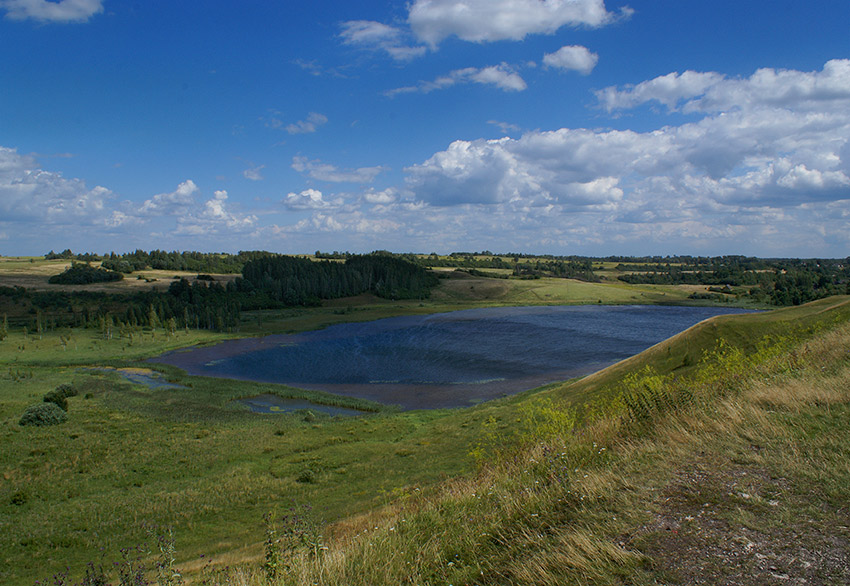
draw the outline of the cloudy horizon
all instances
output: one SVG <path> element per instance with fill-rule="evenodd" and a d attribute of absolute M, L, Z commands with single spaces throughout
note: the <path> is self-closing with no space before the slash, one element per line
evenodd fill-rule
<path fill-rule="evenodd" d="M 42 254 L 51 249 L 99 252 L 162 249 L 213 251 L 264 250 L 291 253 L 331 250 L 442 253 L 461 250 L 591 255 L 741 254 L 766 257 L 847 257 L 850 251 L 850 55 L 845 38 L 850 7 L 836 0 L 806 8 L 790 2 L 713 3 L 709 6 L 592 0 L 439 0 L 351 5 L 330 1 L 291 9 L 253 2 L 236 12 L 229 3 L 192 1 L 163 8 L 141 7 L 116 0 L 0 0 L 0 43 L 14 59 L 1 70 L 0 123 L 0 255 Z"/>

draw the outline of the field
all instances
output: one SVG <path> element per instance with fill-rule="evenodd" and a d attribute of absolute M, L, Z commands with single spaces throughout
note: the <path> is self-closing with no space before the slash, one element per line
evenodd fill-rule
<path fill-rule="evenodd" d="M 60 286 L 48 284 L 49 277 L 59 274 L 72 265 L 72 261 L 62 259 L 46 260 L 41 257 L 0 257 L 0 286 L 12 287 L 17 286 L 36 291 L 47 291 L 56 290 Z M 98 291 L 114 293 L 125 293 L 148 289 L 165 290 L 175 278 L 185 278 L 190 281 L 195 281 L 197 273 L 177 271 L 146 270 L 134 273 L 121 281 L 84 285 L 61 285 L 62 290 L 75 291 Z M 216 275 L 217 280 L 225 282 L 236 277 L 236 275 Z M 100 262 L 93 262 L 91 266 L 99 266 Z"/>
<path fill-rule="evenodd" d="M 189 579 L 223 575 L 227 566 L 243 568 L 226 579 L 261 584 L 268 574 L 260 570 L 269 553 L 264 514 L 299 519 L 299 535 L 321 535 L 328 549 L 322 563 L 298 549 L 292 570 L 312 582 L 339 583 L 313 574 L 342 577 L 346 583 L 449 583 L 471 583 L 476 572 L 486 572 L 482 583 L 510 583 L 535 547 L 552 559 L 533 562 L 554 565 L 564 552 L 598 548 L 609 575 L 620 560 L 629 571 L 644 572 L 644 556 L 663 558 L 672 549 L 652 523 L 670 522 L 649 501 L 666 489 L 676 505 L 676 524 L 691 513 L 684 486 L 705 474 L 717 491 L 715 510 L 747 522 L 745 502 L 723 500 L 722 487 L 734 481 L 766 502 L 772 500 L 742 480 L 740 473 L 756 463 L 762 476 L 779 466 L 786 434 L 824 433 L 826 443 L 814 453 L 794 438 L 795 470 L 787 473 L 789 498 L 769 511 L 768 524 L 796 515 L 818 458 L 836 458 L 836 478 L 829 480 L 830 502 L 843 496 L 842 458 L 831 446 L 848 438 L 838 423 L 846 413 L 846 391 L 836 391 L 818 403 L 809 401 L 763 430 L 756 410 L 717 421 L 711 409 L 687 413 L 686 424 L 658 417 L 658 425 L 631 436 L 607 421 L 622 409 L 623 381 L 653 387 L 656 375 L 695 376 L 713 370 L 703 360 L 720 339 L 747 355 L 761 356 L 765 337 L 801 345 L 839 327 L 848 320 L 847 298 L 835 298 L 806 306 L 757 315 L 714 319 L 596 375 L 466 409 L 396 413 L 373 406 L 375 413 L 354 419 L 328 417 L 314 411 L 270 416 L 252 414 L 231 400 L 267 392 L 331 403 L 339 400 L 282 386 L 190 377 L 172 369 L 157 367 L 169 381 L 187 388 L 153 389 L 126 381 L 116 371 L 90 370 L 92 366 L 151 368 L 141 360 L 167 350 L 222 340 L 225 334 L 145 329 L 104 341 L 96 330 L 56 330 L 34 335 L 13 330 L 0 344 L 0 582 L 26 585 L 70 568 L 70 580 L 81 580 L 87 561 L 108 567 L 116 561 L 152 564 L 157 558 L 156 538 L 171 528 L 177 547 L 176 562 Z M 681 289 L 552 279 L 506 281 L 452 273 L 426 301 L 395 302 L 366 297 L 336 301 L 320 308 L 245 314 L 240 334 L 294 331 L 345 321 L 500 304 L 684 302 L 688 294 Z M 794 399 L 787 389 L 823 367 L 824 376 L 846 377 L 846 330 L 821 357 L 800 351 L 799 371 L 778 373 L 785 399 L 770 394 L 771 371 L 739 392 L 755 407 Z M 56 427 L 22 427 L 17 423 L 25 408 L 62 383 L 71 383 L 80 393 L 69 399 L 69 421 Z M 552 473 L 527 462 L 556 462 L 540 450 L 570 451 L 570 469 L 588 468 L 588 479 L 567 494 L 526 492 Z M 577 521 L 585 533 L 638 531 L 626 554 L 589 538 L 583 546 L 573 530 Z M 385 577 L 377 578 L 359 544 L 385 542 L 378 550 L 391 559 Z M 502 536 L 485 542 L 455 526 L 466 517 Z M 49 265 L 4 259 L 0 281 L 35 264 L 45 282 Z M 835 532 L 833 509 L 813 520 L 818 531 Z M 505 507 L 475 504 L 487 494 L 500 494 Z M 422 534 L 443 535 L 413 556 Z M 617 524 L 601 520 L 612 508 L 624 507 Z M 401 535 L 399 521 L 409 517 L 418 527 Z M 750 457 L 746 441 L 770 447 Z M 567 439 L 579 424 L 592 431 Z M 619 483 L 630 486 L 625 497 L 617 497 Z M 543 522 L 554 529 L 534 538 Z M 354 539 L 366 529 L 375 539 Z M 586 493 L 591 503 L 572 502 Z M 657 516 L 637 514 L 648 506 Z M 508 535 L 520 545 L 505 546 Z M 721 435 L 711 426 L 727 425 Z"/>

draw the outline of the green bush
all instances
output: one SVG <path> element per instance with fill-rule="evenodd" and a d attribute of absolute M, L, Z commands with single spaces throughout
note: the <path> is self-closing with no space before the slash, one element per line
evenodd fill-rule
<path fill-rule="evenodd" d="M 57 386 L 54 390 L 54 392 L 61 393 L 66 397 L 70 397 L 77 396 L 78 392 L 72 384 L 64 383 Z"/>
<path fill-rule="evenodd" d="M 61 384 L 51 391 L 44 395 L 43 399 L 45 403 L 53 403 L 60 407 L 62 410 L 67 412 L 68 408 L 67 398 L 78 395 L 77 391 L 71 384 Z"/>
<path fill-rule="evenodd" d="M 60 424 L 67 421 L 67 413 L 60 407 L 52 402 L 45 402 L 32 405 L 26 409 L 19 422 L 20 426 L 44 426 Z"/>
<path fill-rule="evenodd" d="M 54 390 L 49 392 L 44 395 L 43 400 L 45 403 L 49 403 L 57 405 L 58 407 L 67 412 L 68 408 L 68 403 L 66 397 L 60 393 L 58 393 Z"/>

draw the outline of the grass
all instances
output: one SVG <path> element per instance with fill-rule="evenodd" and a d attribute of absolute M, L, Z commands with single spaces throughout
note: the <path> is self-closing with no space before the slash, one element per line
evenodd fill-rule
<path fill-rule="evenodd" d="M 152 390 L 126 382 L 117 374 L 80 369 L 93 364 L 124 364 L 170 347 L 213 342 L 221 336 L 202 333 L 179 333 L 173 340 L 161 334 L 135 335 L 132 347 L 124 339 L 99 340 L 93 331 L 75 331 L 64 351 L 58 340 L 68 332 L 56 331 L 35 339 L 16 332 L 0 344 L 0 457 L 0 523 L 20 529 L 0 532 L 0 581 L 7 584 L 26 584 L 69 566 L 79 569 L 101 548 L 113 553 L 146 540 L 145 525 L 173 526 L 180 543 L 180 562 L 237 551 L 258 554 L 262 535 L 262 514 L 302 503 L 313 504 L 317 522 L 331 522 L 378 507 L 405 494 L 420 492 L 446 478 L 469 472 L 475 464 L 467 454 L 475 435 L 476 410 L 375 414 L 355 419 L 335 418 L 315 414 L 307 422 L 303 413 L 257 417 L 229 400 L 269 392 L 292 397 L 304 392 L 282 386 L 184 376 L 174 370 L 166 370 L 170 381 L 191 387 L 185 390 Z M 24 409 L 54 387 L 70 381 L 81 393 L 69 400 L 69 422 L 52 428 L 21 428 L 17 423 Z"/>
<path fill-rule="evenodd" d="M 653 415 L 649 421 L 632 422 L 621 409 L 589 417 L 578 433 L 553 433 L 548 429 L 521 436 L 511 449 L 499 440 L 497 452 L 475 476 L 450 481 L 429 497 L 392 503 L 382 510 L 348 522 L 320 555 L 302 549 L 289 558 L 289 573 L 270 582 L 259 567 L 248 564 L 226 575 L 234 584 L 532 584 L 783 583 L 788 580 L 820 585 L 846 583 L 850 575 L 846 502 L 850 496 L 850 462 L 845 447 L 850 437 L 850 325 L 847 320 L 847 301 L 802 310 L 799 324 L 752 354 L 717 351 L 695 368 L 688 384 L 694 399 Z M 663 383 L 671 394 L 682 390 L 680 378 L 667 377 Z M 820 311 L 825 321 L 809 321 Z"/>
<path fill-rule="evenodd" d="M 767 314 L 713 320 L 597 375 L 461 410 L 397 413 L 383 412 L 352 420 L 321 415 L 307 422 L 303 413 L 256 417 L 230 400 L 267 392 L 290 396 L 299 391 L 282 386 L 185 376 L 174 369 L 162 369 L 169 379 L 189 389 L 154 391 L 126 382 L 116 374 L 80 370 L 91 365 L 130 366 L 168 349 L 215 342 L 227 336 L 203 332 L 137 332 L 102 341 L 94 330 L 59 330 L 32 337 L 15 330 L 0 346 L 0 583 L 27 584 L 70 566 L 72 579 L 80 579 L 84 564 L 102 554 L 110 562 L 118 552 L 148 540 L 148 527 L 172 527 L 177 541 L 177 564 L 191 576 L 214 575 L 228 565 L 242 567 L 237 574 L 250 583 L 262 584 L 263 513 L 283 514 L 295 505 L 311 504 L 311 519 L 327 537 L 329 550 L 318 557 L 299 551 L 289 576 L 335 583 L 319 576 L 343 576 L 350 583 L 474 583 L 484 571 L 488 583 L 505 583 L 541 572 L 553 583 L 570 576 L 612 584 L 623 574 L 645 571 L 646 555 L 609 539 L 638 521 L 627 513 L 618 513 L 616 523 L 605 515 L 623 499 L 656 494 L 638 483 L 645 476 L 662 484 L 676 460 L 660 465 L 653 455 L 664 450 L 653 443 L 631 445 L 602 424 L 575 440 L 527 446 L 529 437 L 563 435 L 583 420 L 600 418 L 615 407 L 622 377 L 647 367 L 660 375 L 695 373 L 700 357 L 721 337 L 749 353 L 764 335 L 787 336 L 792 330 L 846 318 L 847 298 Z M 649 302 L 673 295 L 659 289 L 548 279 L 526 281 L 461 278 L 445 280 L 429 301 L 339 300 L 321 308 L 247 314 L 241 334 L 308 329 L 339 322 L 486 305 L 583 302 L 632 303 L 634 294 Z M 71 381 L 81 392 L 69 400 L 69 422 L 52 428 L 22 428 L 16 424 L 24 409 L 54 387 Z M 827 451 L 799 456 L 811 475 L 817 475 L 814 457 Z M 579 461 L 578 471 L 553 475 L 552 468 Z M 629 473 L 625 464 L 645 467 Z M 569 530 L 550 530 L 569 522 Z"/>

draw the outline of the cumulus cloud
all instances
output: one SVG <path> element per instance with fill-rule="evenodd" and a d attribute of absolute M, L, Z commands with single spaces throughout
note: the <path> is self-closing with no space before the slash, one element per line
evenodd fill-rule
<path fill-rule="evenodd" d="M 656 101 L 664 105 L 670 110 L 674 110 L 681 101 L 690 99 L 703 94 L 706 90 L 724 79 L 721 74 L 711 72 L 705 73 L 686 71 L 681 74 L 675 72 L 633 85 L 626 86 L 622 89 L 612 86 L 596 92 L 596 97 L 604 108 L 609 112 L 622 109 L 629 109 L 650 101 Z"/>
<path fill-rule="evenodd" d="M 552 34 L 564 26 L 583 26 L 598 27 L 611 22 L 616 16 L 607 11 L 602 0 L 417 0 L 410 6 L 408 21 L 415 35 L 433 48 L 446 38 L 454 35 L 463 40 L 474 42 L 489 42 L 503 40 L 521 40 L 530 34 Z"/>
<path fill-rule="evenodd" d="M 284 129 L 290 134 L 304 134 L 316 132 L 317 129 L 328 122 L 328 118 L 324 115 L 316 112 L 310 112 L 305 120 L 300 121 L 287 125 Z"/>
<path fill-rule="evenodd" d="M 141 216 L 152 216 L 175 215 L 184 213 L 195 204 L 194 195 L 199 192 L 197 185 L 191 180 L 186 180 L 178 185 L 177 189 L 171 192 L 156 195 L 149 199 L 143 202 L 138 211 Z"/>
<path fill-rule="evenodd" d="M 543 62 L 547 66 L 559 69 L 573 71 L 577 71 L 584 75 L 588 75 L 595 67 L 598 61 L 598 55 L 589 51 L 586 47 L 580 46 L 563 46 L 556 52 L 544 55 Z"/>
<path fill-rule="evenodd" d="M 372 167 L 365 167 L 354 169 L 342 170 L 328 163 L 323 163 L 319 160 L 311 160 L 306 157 L 296 155 L 293 159 L 292 168 L 300 173 L 305 173 L 310 177 L 322 181 L 335 182 L 368 183 L 372 182 L 385 168 L 380 166 Z"/>
<path fill-rule="evenodd" d="M 313 189 L 306 189 L 299 193 L 289 192 L 282 202 L 284 206 L 291 210 L 318 210 L 339 207 L 342 203 L 342 199 L 338 198 L 331 200 L 325 200 L 321 191 Z"/>
<path fill-rule="evenodd" d="M 334 215 L 322 212 L 317 212 L 312 216 L 298 222 L 294 227 L 294 231 L 309 234 L 327 232 L 368 235 L 392 233 L 401 228 L 401 223 L 385 217 L 379 218 L 366 217 L 362 212 L 356 211 L 350 212 L 344 212 Z"/>
<path fill-rule="evenodd" d="M 57 2 L 45 0 L 0 0 L 0 9 L 6 10 L 6 19 L 21 20 L 31 19 L 43 22 L 65 23 L 86 22 L 94 15 L 103 12 L 103 0 L 61 0 Z"/>
<path fill-rule="evenodd" d="M 114 194 L 108 189 L 99 185 L 89 189 L 82 179 L 66 179 L 61 174 L 40 169 L 34 156 L 20 154 L 14 149 L 0 146 L 0 218 L 0 222 L 39 222 L 58 225 L 105 225 Z"/>
<path fill-rule="evenodd" d="M 426 47 L 412 45 L 406 42 L 409 33 L 401 29 L 373 21 L 363 20 L 342 22 L 340 37 L 345 44 L 373 50 L 385 51 L 389 56 L 398 61 L 409 61 L 426 53 Z"/>
<path fill-rule="evenodd" d="M 224 190 L 214 191 L 213 197 L 205 202 L 199 210 L 194 210 L 178 219 L 177 226 L 177 233 L 187 235 L 233 234 L 246 232 L 254 229 L 258 219 L 255 215 L 236 213 L 229 210 L 227 206 L 228 193 Z"/>
<path fill-rule="evenodd" d="M 760 69 L 748 78 L 731 78 L 716 72 L 696 72 L 672 73 L 633 85 L 628 85 L 621 88 L 614 86 L 596 92 L 596 96 L 603 108 L 610 112 L 633 108 L 645 103 L 654 101 L 664 105 L 670 110 L 680 109 L 688 113 L 703 113 L 720 112 L 735 109 L 774 108 L 792 108 L 796 111 L 819 111 L 825 108 L 832 110 L 850 104 L 850 59 L 835 59 L 827 62 L 821 71 L 805 72 L 792 70 Z"/>
<path fill-rule="evenodd" d="M 384 190 L 378 191 L 371 189 L 363 193 L 363 199 L 366 203 L 373 204 L 389 204 L 395 202 L 398 198 L 398 190 L 394 188 L 388 188 Z"/>
<path fill-rule="evenodd" d="M 415 86 L 402 87 L 387 91 L 385 95 L 392 97 L 399 94 L 408 93 L 429 93 L 436 90 L 445 89 L 459 84 L 476 83 L 486 85 L 492 85 L 504 91 L 524 91 L 528 86 L 523 79 L 512 67 L 505 63 L 499 65 L 482 68 L 476 68 L 472 67 L 455 70 L 446 75 L 431 81 L 424 81 Z"/>
<path fill-rule="evenodd" d="M 759 71 L 747 79 L 729 80 L 718 74 L 665 76 L 625 90 L 621 95 L 605 94 L 619 104 L 634 104 L 653 99 L 675 108 L 686 106 L 701 119 L 676 126 L 670 125 L 651 131 L 568 129 L 529 132 L 516 139 L 456 141 L 422 163 L 406 168 L 408 186 L 418 199 L 435 206 L 517 205 L 613 213 L 620 223 L 665 221 L 700 222 L 715 215 L 719 225 L 740 210 L 802 210 L 803 206 L 850 200 L 850 179 L 846 161 L 850 136 L 850 77 L 846 62 L 830 61 L 820 73 Z"/>

